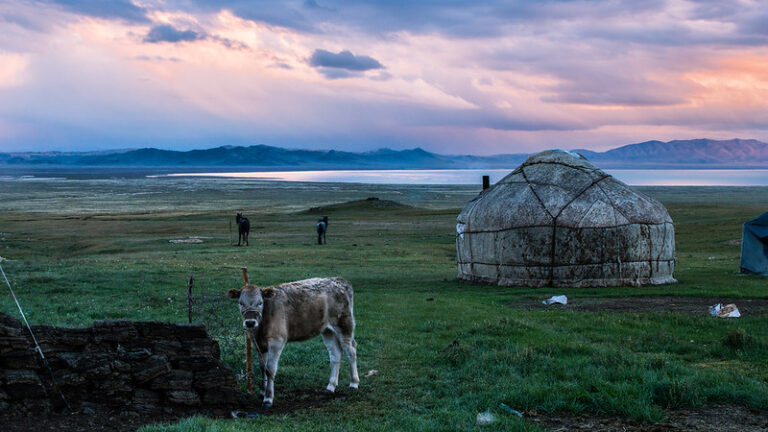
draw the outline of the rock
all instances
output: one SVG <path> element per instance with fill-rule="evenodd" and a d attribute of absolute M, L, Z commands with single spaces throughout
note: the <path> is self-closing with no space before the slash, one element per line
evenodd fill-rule
<path fill-rule="evenodd" d="M 192 391 L 186 391 L 183 390 L 179 391 L 169 391 L 167 394 L 169 402 L 180 405 L 189 406 L 200 406 L 201 402 L 199 396 L 196 392 Z"/>
<path fill-rule="evenodd" d="M 137 389 L 134 395 L 132 403 L 133 407 L 132 408 L 137 412 L 144 414 L 153 414 L 160 411 L 161 397 L 159 393 L 143 389 Z"/>
<path fill-rule="evenodd" d="M 5 370 L 3 374 L 3 379 L 5 390 L 11 399 L 17 399 L 40 398 L 46 396 L 46 391 L 37 374 L 32 370 L 20 369 L 22 370 Z"/>
<path fill-rule="evenodd" d="M 152 351 L 156 354 L 161 354 L 165 355 L 172 360 L 179 356 L 182 347 L 182 343 L 176 340 L 164 340 L 166 339 L 157 341 L 153 345 L 153 349 Z"/>
<path fill-rule="evenodd" d="M 138 332 L 133 323 L 129 321 L 98 321 L 94 323 L 94 341 L 97 343 L 105 341 L 110 342 L 125 342 L 133 340 L 138 337 Z"/>
<path fill-rule="evenodd" d="M 151 355 L 148 359 L 134 365 L 133 368 L 133 375 L 137 382 L 142 383 L 153 379 L 161 375 L 169 373 L 171 369 L 170 365 L 166 356 L 162 355 Z"/>
<path fill-rule="evenodd" d="M 149 386 L 153 389 L 162 390 L 191 390 L 194 375 L 191 371 L 177 370 L 173 370 L 168 374 L 162 375 L 152 380 Z"/>
<path fill-rule="evenodd" d="M 99 321 L 90 328 L 71 329 L 48 326 L 34 326 L 59 388 L 66 396 L 73 408 L 88 416 L 107 410 L 120 409 L 131 415 L 147 415 L 189 413 L 193 407 L 200 409 L 205 401 L 205 412 L 228 412 L 246 403 L 231 369 L 221 362 L 218 343 L 210 338 L 202 326 L 155 322 Z M 24 415 L 41 415 L 61 409 L 62 402 L 49 386 L 50 377 L 40 362 L 28 333 L 17 320 L 0 312 L 0 411 Z"/>
<path fill-rule="evenodd" d="M 205 329 L 205 327 L 200 324 L 180 324 L 175 327 L 175 334 L 178 339 L 183 341 L 195 338 L 201 338 L 208 339 L 209 337 Z"/>
<path fill-rule="evenodd" d="M 214 361 L 213 357 L 205 356 L 200 356 L 196 357 L 192 357 L 178 360 L 178 368 L 181 369 L 191 371 L 199 371 L 208 370 L 217 367 L 218 365 L 216 361 Z"/>
<path fill-rule="evenodd" d="M 214 368 L 214 369 L 196 372 L 194 383 L 196 389 L 208 389 L 220 387 L 234 387 L 237 385 L 231 370 L 224 371 L 223 368 Z"/>

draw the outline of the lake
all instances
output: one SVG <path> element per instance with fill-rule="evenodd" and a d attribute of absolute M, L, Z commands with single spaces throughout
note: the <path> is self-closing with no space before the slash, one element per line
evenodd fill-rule
<path fill-rule="evenodd" d="M 433 184 L 437 185 L 456 184 L 466 185 L 473 184 L 481 184 L 482 175 L 490 175 L 491 183 L 495 183 L 512 171 L 505 169 L 491 169 L 487 170 L 469 169 L 467 170 L 344 170 L 310 171 L 254 172 L 179 173 L 167 174 L 173 177 L 219 177 L 248 180 L 265 180 L 307 182 L 327 182 L 381 184 Z M 642 186 L 768 186 L 768 169 L 740 170 L 637 170 L 611 169 L 605 171 L 627 184 Z"/>

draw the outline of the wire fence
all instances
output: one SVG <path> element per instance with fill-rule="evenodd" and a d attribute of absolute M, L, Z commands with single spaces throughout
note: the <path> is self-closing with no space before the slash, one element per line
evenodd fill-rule
<path fill-rule="evenodd" d="M 219 343 L 222 360 L 228 364 L 234 372 L 241 388 L 245 389 L 246 382 L 245 363 L 245 336 L 242 326 L 242 318 L 235 304 L 222 293 L 195 293 L 193 288 L 188 294 L 188 308 L 191 322 L 204 325 L 210 336 Z"/>

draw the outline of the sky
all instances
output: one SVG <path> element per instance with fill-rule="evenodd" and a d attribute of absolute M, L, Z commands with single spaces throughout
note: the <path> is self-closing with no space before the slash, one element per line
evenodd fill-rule
<path fill-rule="evenodd" d="M 396 149 L 419 147 L 443 154 L 525 153 L 550 148 L 603 150 L 646 140 L 755 138 L 768 142 L 768 1 L 548 0 L 539 1 L 371 0 L 350 1 L 332 0 L 3 0 L 0 4 L 0 152 L 43 151 L 81 151 L 147 147 L 183 150 L 228 145 L 264 144 L 292 148 L 364 151 L 385 147 Z"/>

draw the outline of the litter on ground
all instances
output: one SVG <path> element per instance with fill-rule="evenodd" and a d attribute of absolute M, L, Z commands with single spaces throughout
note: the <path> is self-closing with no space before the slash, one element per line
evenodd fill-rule
<path fill-rule="evenodd" d="M 737 318 L 741 316 L 740 312 L 735 304 L 730 304 L 723 306 L 719 303 L 709 307 L 709 312 L 713 317 L 726 318 Z"/>
<path fill-rule="evenodd" d="M 486 412 L 478 413 L 476 423 L 479 426 L 486 426 L 491 424 L 495 422 L 495 416 L 489 411 L 484 411 Z"/>
<path fill-rule="evenodd" d="M 563 304 L 563 305 L 567 304 L 567 297 L 564 295 L 560 295 L 556 296 L 553 296 L 548 299 L 543 301 L 542 304 L 548 305 L 555 304 Z"/>
<path fill-rule="evenodd" d="M 261 414 L 257 413 L 249 413 L 245 411 L 241 411 L 237 410 L 236 411 L 232 411 L 231 414 L 232 418 L 247 418 L 252 419 L 257 418 L 261 416 Z"/>
<path fill-rule="evenodd" d="M 522 413 L 518 411 L 513 409 L 504 403 L 502 403 L 504 402 L 500 403 L 500 407 L 505 410 L 519 417 L 523 417 L 523 415 Z"/>
<path fill-rule="evenodd" d="M 366 373 L 365 377 L 368 377 L 373 376 L 378 374 L 378 370 L 370 370 Z"/>
<path fill-rule="evenodd" d="M 191 236 L 186 239 L 171 239 L 170 238 L 169 243 L 203 243 L 203 238 L 209 238 L 207 237 Z"/>

